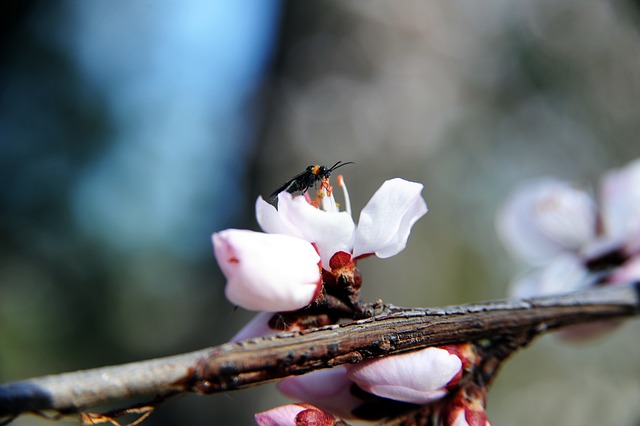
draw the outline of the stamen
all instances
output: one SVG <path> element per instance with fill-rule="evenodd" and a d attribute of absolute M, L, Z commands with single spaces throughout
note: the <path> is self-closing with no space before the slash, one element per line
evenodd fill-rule
<path fill-rule="evenodd" d="M 338 212 L 338 208 L 332 193 L 331 193 L 324 184 L 321 189 L 322 193 L 322 197 L 320 197 L 320 201 L 321 209 L 327 212 Z"/>
<path fill-rule="evenodd" d="M 344 175 L 338 175 L 337 179 L 338 185 L 342 188 L 344 195 L 345 204 L 345 208 L 348 214 L 352 217 L 351 207 L 349 195 L 343 176 Z"/>

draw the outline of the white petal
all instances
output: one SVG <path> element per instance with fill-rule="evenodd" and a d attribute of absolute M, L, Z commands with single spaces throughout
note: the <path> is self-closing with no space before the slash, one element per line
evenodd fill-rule
<path fill-rule="evenodd" d="M 321 277 L 318 266 L 319 257 L 313 246 L 307 241 L 291 236 L 275 234 L 267 234 L 245 230 L 229 229 L 212 235 L 216 259 L 227 279 L 225 291 L 227 298 L 233 303 L 247 309 L 266 311 L 287 311 L 299 309 L 307 305 L 314 299 L 321 283 Z"/>
<path fill-rule="evenodd" d="M 510 293 L 511 297 L 519 299 L 554 295 L 572 292 L 590 286 L 595 278 L 590 276 L 588 271 L 582 262 L 580 258 L 570 253 L 563 253 L 555 258 L 545 266 L 533 270 L 521 277 L 511 284 Z"/>
<path fill-rule="evenodd" d="M 347 376 L 363 389 L 379 396 L 401 401 L 419 404 L 425 404 L 446 395 L 445 387 L 460 371 L 462 367 L 462 361 L 456 356 L 443 349 L 433 347 L 413 352 L 365 361 L 350 367 Z"/>
<path fill-rule="evenodd" d="M 353 253 L 354 257 L 366 254 L 374 253 L 379 257 L 384 258 L 392 256 L 404 249 L 412 227 L 415 222 L 427 212 L 426 203 L 420 194 L 423 188 L 421 184 L 404 180 L 399 178 L 395 178 L 384 182 L 376 192 L 361 212 L 355 234 Z"/>
<path fill-rule="evenodd" d="M 265 233 L 289 235 L 300 237 L 301 236 L 299 232 L 284 222 L 275 206 L 267 202 L 260 196 L 257 198 L 255 206 L 256 214 L 256 218 L 258 223 Z M 278 197 L 280 200 L 280 195 Z"/>
<path fill-rule="evenodd" d="M 601 191 L 602 199 L 602 209 L 605 235 L 611 238 L 618 239 L 616 238 L 627 239 L 631 235 L 638 237 L 640 234 L 640 160 L 636 160 L 624 168 L 612 171 L 605 175 L 603 179 Z"/>
<path fill-rule="evenodd" d="M 543 264 L 564 250 L 577 250 L 596 235 L 596 218 L 595 207 L 591 198 L 585 191 L 580 190 L 565 182 L 549 179 L 540 179 L 522 185 L 513 192 L 498 213 L 496 225 L 500 237 L 505 245 L 524 261 L 534 265 Z"/>
<path fill-rule="evenodd" d="M 351 217 L 345 212 L 326 212 L 311 205 L 301 196 L 293 197 L 289 194 L 284 194 L 283 198 L 279 198 L 278 210 L 284 222 L 289 226 L 299 232 L 302 238 L 314 244 L 321 256 L 323 267 L 328 268 L 330 257 L 339 251 L 351 252 L 355 225 Z"/>
<path fill-rule="evenodd" d="M 230 342 L 235 342 L 246 339 L 263 336 L 278 332 L 275 330 L 270 328 L 268 324 L 273 315 L 273 312 L 260 312 L 253 317 L 247 324 L 230 339 Z"/>

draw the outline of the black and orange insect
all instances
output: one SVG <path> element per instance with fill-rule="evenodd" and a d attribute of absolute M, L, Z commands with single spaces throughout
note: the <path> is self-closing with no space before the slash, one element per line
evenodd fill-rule
<path fill-rule="evenodd" d="M 306 193 L 309 188 L 317 184 L 317 182 L 327 180 L 333 171 L 343 166 L 350 164 L 355 164 L 352 162 L 345 162 L 339 161 L 329 168 L 322 165 L 310 165 L 303 171 L 286 182 L 271 194 L 269 198 L 274 199 L 280 193 L 284 191 L 291 193 L 299 191 Z"/>

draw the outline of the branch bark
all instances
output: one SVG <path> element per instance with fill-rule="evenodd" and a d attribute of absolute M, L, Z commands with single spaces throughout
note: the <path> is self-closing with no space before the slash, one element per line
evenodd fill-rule
<path fill-rule="evenodd" d="M 377 315 L 361 320 L 297 332 L 287 332 L 223 345 L 177 356 L 31 379 L 0 386 L 0 418 L 12 417 L 25 413 L 39 413 L 50 410 L 62 414 L 81 412 L 99 404 L 115 402 L 122 399 L 174 394 L 188 392 L 211 393 L 246 388 L 292 375 L 302 374 L 347 363 L 355 363 L 365 359 L 400 353 L 427 347 L 488 339 L 528 336 L 527 342 L 537 335 L 558 328 L 586 322 L 634 316 L 640 314 L 640 285 L 606 287 L 566 295 L 518 301 L 498 301 L 433 309 L 408 309 L 389 306 L 371 306 Z"/>

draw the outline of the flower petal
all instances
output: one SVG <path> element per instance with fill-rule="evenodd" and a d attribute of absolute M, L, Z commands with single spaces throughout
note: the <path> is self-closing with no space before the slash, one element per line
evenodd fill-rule
<path fill-rule="evenodd" d="M 332 413 L 342 418 L 354 418 L 352 411 L 364 402 L 350 392 L 353 382 L 347 378 L 347 371 L 345 366 L 340 366 L 331 369 L 321 370 L 310 373 L 305 375 L 286 378 L 278 383 L 278 389 L 286 395 L 292 398 L 302 400 L 310 403 Z"/>
<path fill-rule="evenodd" d="M 273 316 L 273 312 L 259 312 L 241 329 L 230 339 L 230 342 L 235 342 L 246 339 L 263 336 L 275 333 L 278 331 L 269 327 L 268 323 Z"/>
<path fill-rule="evenodd" d="M 258 223 L 264 232 L 274 234 L 280 234 L 301 237 L 300 233 L 297 229 L 293 228 L 283 221 L 283 220 L 275 206 L 267 202 L 261 197 L 261 196 L 257 198 L 255 205 L 256 217 Z"/>
<path fill-rule="evenodd" d="M 280 193 L 278 200 L 278 211 L 284 223 L 299 233 L 302 238 L 314 244 L 320 254 L 323 267 L 327 268 L 332 255 L 339 251 L 351 252 L 355 225 L 351 217 L 345 212 L 327 212 L 319 209 L 308 203 L 304 197 L 300 196 L 293 197 L 287 193 Z"/>
<path fill-rule="evenodd" d="M 331 426 L 335 424 L 335 418 L 330 414 L 325 412 L 320 409 L 309 404 L 301 403 L 297 404 L 289 404 L 266 411 L 255 414 L 254 419 L 259 426 L 299 426 L 303 425 L 326 426 Z"/>
<path fill-rule="evenodd" d="M 624 168 L 607 173 L 603 179 L 601 191 L 602 201 L 602 211 L 605 236 L 616 239 L 618 238 L 627 239 L 633 234 L 636 238 L 640 237 L 640 159 L 634 161 Z"/>
<path fill-rule="evenodd" d="M 215 255 L 220 266 L 227 279 L 225 292 L 228 299 L 233 303 L 246 309 L 268 311 L 288 311 L 302 308 L 314 300 L 321 285 L 321 275 L 318 267 L 319 257 L 313 246 L 307 241 L 291 236 L 275 234 L 267 234 L 245 230 L 229 229 L 212 235 Z"/>
<path fill-rule="evenodd" d="M 423 188 L 422 184 L 408 181 L 398 178 L 385 181 L 376 192 L 361 212 L 355 234 L 353 254 L 354 257 L 374 253 L 379 257 L 384 258 L 395 255 L 404 249 L 413 224 L 428 211 L 426 203 L 420 194 Z"/>
<path fill-rule="evenodd" d="M 596 277 L 590 276 L 588 271 L 580 258 L 571 253 L 567 252 L 556 257 L 545 266 L 533 270 L 523 276 L 516 279 L 510 286 L 510 297 L 519 299 L 564 294 L 584 288 L 592 284 Z"/>
<path fill-rule="evenodd" d="M 636 282 L 640 281 L 640 256 L 634 256 L 628 260 L 623 264 L 614 270 L 610 276 L 609 276 L 607 281 L 611 283 L 623 283 Z"/>
<path fill-rule="evenodd" d="M 379 396 L 401 401 L 419 404 L 429 403 L 447 394 L 445 387 L 460 372 L 462 365 L 461 359 L 444 349 L 432 347 L 414 352 L 365 361 L 350 367 L 347 376 L 363 389 Z"/>
<path fill-rule="evenodd" d="M 535 265 L 546 263 L 560 252 L 567 250 L 577 250 L 596 235 L 596 215 L 594 203 L 588 194 L 566 182 L 550 179 L 540 179 L 522 185 L 513 192 L 498 213 L 496 226 L 503 243 L 521 259 Z"/>

